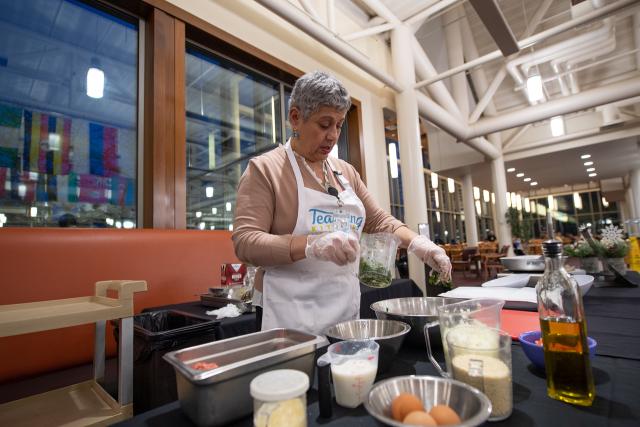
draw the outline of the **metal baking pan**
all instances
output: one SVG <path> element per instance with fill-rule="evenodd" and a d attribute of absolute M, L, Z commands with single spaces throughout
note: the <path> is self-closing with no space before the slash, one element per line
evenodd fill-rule
<path fill-rule="evenodd" d="M 195 424 L 201 427 L 219 426 L 251 414 L 253 410 L 253 401 L 249 392 L 249 385 L 252 379 L 264 372 L 275 369 L 295 369 L 305 372 L 313 380 L 316 348 L 326 340 L 322 337 L 288 329 L 272 329 L 167 353 L 163 358 L 174 367 L 176 374 L 178 397 L 183 410 Z M 192 367 L 199 362 L 218 364 L 217 368 L 206 370 L 199 370 Z"/>
<path fill-rule="evenodd" d="M 501 257 L 500 261 L 505 268 L 513 272 L 543 272 L 545 266 L 543 257 L 539 255 L 523 255 L 525 256 L 505 257 Z"/>

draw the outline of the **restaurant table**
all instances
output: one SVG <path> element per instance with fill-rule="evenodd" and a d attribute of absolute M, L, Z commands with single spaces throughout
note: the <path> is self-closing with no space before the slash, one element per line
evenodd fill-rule
<path fill-rule="evenodd" d="M 640 303 L 640 288 L 619 288 L 609 287 L 604 283 L 597 284 L 584 298 L 588 322 L 588 334 L 598 341 L 597 354 L 592 363 L 596 389 L 596 398 L 592 407 L 583 407 L 566 404 L 547 397 L 545 376 L 533 366 L 525 356 L 519 343 L 515 341 L 512 346 L 513 388 L 514 407 L 512 415 L 507 419 L 500 422 L 485 424 L 491 426 L 584 426 L 588 427 L 605 426 L 640 426 L 640 401 L 638 390 L 640 383 Z M 333 403 L 333 418 L 323 419 L 318 417 L 319 412 L 316 389 L 313 385 L 308 394 L 308 426 L 346 427 L 351 426 L 377 426 L 375 419 L 369 416 L 363 406 L 355 409 L 342 408 Z M 405 345 L 401 349 L 389 372 L 377 378 L 377 380 L 403 375 L 437 375 L 436 369 L 427 361 L 426 350 Z M 154 426 L 193 426 L 176 401 L 137 416 L 118 425 L 123 427 Z M 252 426 L 252 417 L 249 416 L 228 425 L 235 427 Z"/>

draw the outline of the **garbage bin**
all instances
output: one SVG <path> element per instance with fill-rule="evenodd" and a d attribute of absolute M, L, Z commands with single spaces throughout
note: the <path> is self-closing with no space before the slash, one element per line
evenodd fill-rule
<path fill-rule="evenodd" d="M 197 345 L 216 340 L 215 328 L 219 322 L 174 310 L 160 310 L 144 313 L 134 316 L 134 366 L 133 375 L 134 379 L 133 402 L 134 414 L 138 414 L 178 399 L 174 370 L 172 366 L 163 360 L 163 355 L 168 352 Z M 114 334 L 117 343 L 119 332 L 117 322 L 113 322 L 114 326 Z"/>

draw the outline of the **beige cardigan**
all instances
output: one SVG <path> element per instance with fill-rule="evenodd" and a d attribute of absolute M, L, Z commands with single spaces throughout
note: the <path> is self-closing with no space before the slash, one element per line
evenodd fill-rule
<path fill-rule="evenodd" d="M 290 255 L 290 245 L 297 218 L 298 200 L 295 176 L 283 145 L 252 159 L 239 182 L 233 233 L 232 237 L 236 254 L 241 261 L 257 266 L 269 266 L 293 263 Z M 339 159 L 331 158 L 332 165 L 344 175 L 365 207 L 366 219 L 363 231 L 368 233 L 383 232 L 392 232 L 405 225 L 379 207 L 367 189 L 356 170 L 348 163 Z M 296 159 L 301 170 L 305 187 L 324 191 L 321 186 L 304 165 L 304 160 L 296 155 Z M 262 268 L 255 278 L 255 288 L 262 290 Z M 341 190 L 334 177 L 330 176 L 334 186 Z"/>

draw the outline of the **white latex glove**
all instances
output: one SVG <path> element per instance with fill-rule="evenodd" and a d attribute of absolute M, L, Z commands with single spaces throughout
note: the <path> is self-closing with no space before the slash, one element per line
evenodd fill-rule
<path fill-rule="evenodd" d="M 305 250 L 305 254 L 307 258 L 312 258 L 324 261 L 329 261 L 341 266 L 354 262 L 357 258 L 360 251 L 359 241 L 353 234 L 340 231 L 336 231 L 317 235 L 309 235 L 307 238 L 307 244 Z"/>
<path fill-rule="evenodd" d="M 444 249 L 435 244 L 425 236 L 419 236 L 415 237 L 411 242 L 408 248 L 408 252 L 414 254 L 423 262 L 429 265 L 433 269 L 437 271 L 440 275 L 440 280 L 443 282 L 447 282 L 451 280 L 451 263 Z"/>

